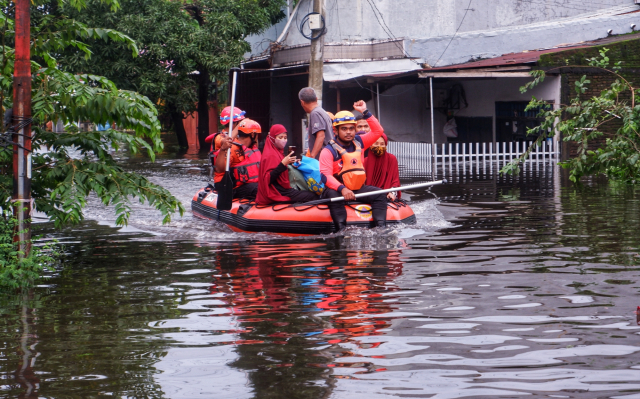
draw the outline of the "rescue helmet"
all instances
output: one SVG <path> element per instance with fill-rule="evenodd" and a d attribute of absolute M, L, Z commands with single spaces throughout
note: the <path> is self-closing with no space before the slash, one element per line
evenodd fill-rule
<path fill-rule="evenodd" d="M 261 127 L 259 123 L 253 120 L 249 119 L 243 119 L 238 125 L 238 130 L 246 134 L 250 134 L 261 133 Z"/>
<path fill-rule="evenodd" d="M 231 107 L 227 106 L 221 111 L 220 116 L 220 123 L 224 125 L 228 124 L 230 121 L 231 116 L 230 115 L 231 111 Z M 233 118 L 234 123 L 242 120 L 245 119 L 245 115 L 246 111 L 242 111 L 242 110 L 234 106 L 233 115 L 234 120 Z"/>
<path fill-rule="evenodd" d="M 340 111 L 335 114 L 335 116 L 333 120 L 333 126 L 336 127 L 340 125 L 349 124 L 355 124 L 356 120 L 354 114 L 348 111 Z"/>
<path fill-rule="evenodd" d="M 326 111 L 327 114 L 333 122 L 334 118 L 335 120 L 335 115 L 333 113 Z"/>

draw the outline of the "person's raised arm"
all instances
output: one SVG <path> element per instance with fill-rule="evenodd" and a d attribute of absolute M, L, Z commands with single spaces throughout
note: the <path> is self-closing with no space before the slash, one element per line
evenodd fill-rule
<path fill-rule="evenodd" d="M 315 133 L 315 140 L 314 144 L 313 149 L 310 149 L 310 157 L 313 158 L 317 158 L 317 155 L 321 152 L 324 145 L 325 132 L 324 130 L 320 130 Z"/>
<path fill-rule="evenodd" d="M 370 127 L 370 132 L 359 136 L 362 141 L 363 145 L 363 149 L 367 149 L 381 137 L 384 133 L 383 129 L 376 117 L 369 112 L 366 107 L 366 103 L 362 100 L 355 102 L 353 106 L 355 109 L 363 114 L 364 119 L 366 119 Z"/>

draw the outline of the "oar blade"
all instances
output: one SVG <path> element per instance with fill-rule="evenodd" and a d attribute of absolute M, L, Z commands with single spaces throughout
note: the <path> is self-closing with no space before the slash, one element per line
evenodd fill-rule
<path fill-rule="evenodd" d="M 233 189 L 235 184 L 230 171 L 226 171 L 221 181 L 215 184 L 215 187 L 218 194 L 218 198 L 216 208 L 219 210 L 229 210 L 232 208 L 233 196 Z"/>

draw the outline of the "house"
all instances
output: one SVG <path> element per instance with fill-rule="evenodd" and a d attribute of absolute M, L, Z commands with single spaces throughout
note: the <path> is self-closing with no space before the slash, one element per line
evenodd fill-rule
<path fill-rule="evenodd" d="M 529 71 L 543 66 L 539 60 L 551 57 L 557 62 L 567 52 L 632 41 L 639 37 L 633 32 L 640 23 L 640 5 L 634 0 L 583 1 L 571 0 L 324 0 L 326 26 L 324 56 L 323 107 L 329 111 L 349 109 L 355 100 L 364 99 L 379 118 L 392 141 L 418 143 L 431 141 L 431 108 L 433 108 L 434 141 L 438 145 L 453 143 L 518 143 L 526 140 L 526 128 L 537 124 L 536 111 L 523 111 L 531 96 L 559 105 L 571 80 L 562 69 L 550 70 L 547 79 L 533 90 L 523 94 L 518 89 L 531 79 Z M 290 14 L 289 20 L 276 25 L 259 37 L 250 38 L 253 50 L 248 54 L 239 78 L 237 104 L 263 125 L 281 123 L 288 127 L 295 137 L 302 137 L 305 115 L 299 104 L 297 92 L 308 84 L 309 42 L 301 33 L 300 22 L 312 8 L 313 0 L 300 0 Z M 444 132 L 445 123 L 453 118 L 457 126 L 458 137 L 447 137 Z"/>

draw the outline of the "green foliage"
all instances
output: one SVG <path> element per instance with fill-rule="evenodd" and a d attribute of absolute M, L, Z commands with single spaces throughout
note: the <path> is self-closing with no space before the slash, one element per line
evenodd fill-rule
<path fill-rule="evenodd" d="M 64 12 L 89 25 L 107 27 L 124 33 L 135 40 L 139 48 L 139 56 L 135 58 L 125 56 L 129 50 L 127 42 L 105 42 L 101 40 L 90 40 L 93 55 L 88 60 L 78 48 L 69 47 L 62 59 L 65 70 L 75 72 L 89 70 L 107 77 L 115 82 L 119 87 L 140 92 L 160 106 L 161 112 L 175 110 L 188 113 L 196 110 L 198 84 L 200 76 L 208 76 L 214 82 L 226 79 L 229 68 L 239 64 L 250 47 L 246 39 L 248 35 L 259 33 L 283 17 L 284 0 L 207 0 L 187 1 L 149 0 L 122 0 L 117 11 L 110 10 L 108 5 L 89 0 L 90 7 L 78 10 L 65 7 Z"/>
<path fill-rule="evenodd" d="M 57 260 L 60 255 L 60 248 L 55 243 L 50 243 L 40 246 L 33 246 L 28 255 L 19 250 L 19 244 L 26 244 L 24 243 L 13 243 L 14 234 L 20 234 L 16 230 L 19 222 L 12 215 L 10 210 L 0 208 L 0 292 L 12 289 L 22 288 L 32 286 L 45 268 L 52 269 Z"/>
<path fill-rule="evenodd" d="M 150 182 L 144 176 L 124 171 L 113 158 L 114 152 L 123 147 L 134 154 L 143 151 L 152 159 L 163 147 L 160 137 L 160 127 L 155 106 L 148 98 L 134 91 L 120 90 L 115 83 L 104 77 L 89 73 L 73 74 L 60 68 L 56 56 L 72 47 L 86 59 L 92 55 L 88 45 L 81 40 L 106 40 L 120 44 L 127 49 L 126 57 L 131 57 L 131 51 L 138 52 L 136 45 L 128 36 L 114 30 L 91 28 L 60 13 L 66 7 L 82 7 L 84 2 L 73 0 L 69 3 L 58 1 L 32 4 L 32 116 L 33 120 L 32 193 L 37 209 L 46 213 L 57 226 L 67 223 L 77 223 L 83 219 L 82 209 L 86 203 L 86 197 L 93 192 L 106 205 L 114 205 L 118 225 L 126 224 L 130 215 L 130 199 L 136 198 L 153 206 L 161 212 L 164 222 L 170 221 L 171 213 L 178 212 L 183 213 L 184 209 L 178 200 L 166 190 Z M 1 60 L 0 97 L 3 107 L 12 107 L 12 79 L 14 60 L 14 50 L 8 43 L 13 43 L 12 16 L 10 12 L 3 15 L 4 30 L 0 31 L 2 47 Z M 68 125 L 66 133 L 58 134 L 45 131 L 44 124 L 49 121 L 71 124 L 80 120 L 99 124 L 114 123 L 124 131 L 88 132 L 79 131 L 72 125 Z M 11 173 L 13 158 L 12 148 L 0 148 L 0 201 L 4 202 L 12 193 Z M 108 0 L 100 3 L 113 12 L 119 6 L 116 0 Z M 5 0 L 0 0 L 0 7 L 9 11 L 12 5 Z"/>
<path fill-rule="evenodd" d="M 526 110 L 545 106 L 550 107 L 541 111 L 539 115 L 543 120 L 541 125 L 528 131 L 528 135 L 540 135 L 525 154 L 506 165 L 500 172 L 505 173 L 518 173 L 520 163 L 527 158 L 531 150 L 548 137 L 560 134 L 563 140 L 578 143 L 578 153 L 576 157 L 561 163 L 562 167 L 569 169 L 571 181 L 577 182 L 584 176 L 602 173 L 611 178 L 631 183 L 640 183 L 640 106 L 636 105 L 635 98 L 637 89 L 620 74 L 621 62 L 616 62 L 612 65 L 610 59 L 607 55 L 608 49 L 604 48 L 599 50 L 599 57 L 588 58 L 589 67 L 599 69 L 609 74 L 615 79 L 608 89 L 602 91 L 599 96 L 583 98 L 591 82 L 586 75 L 576 81 L 574 89 L 576 96 L 568 103 L 551 110 L 550 105 L 533 97 Z M 524 92 L 544 80 L 544 71 L 533 71 L 534 80 L 521 89 Z M 594 140 L 602 138 L 606 133 L 604 146 L 595 149 L 588 147 Z M 605 125 L 614 121 L 618 122 L 619 126 L 612 134 Z"/>

